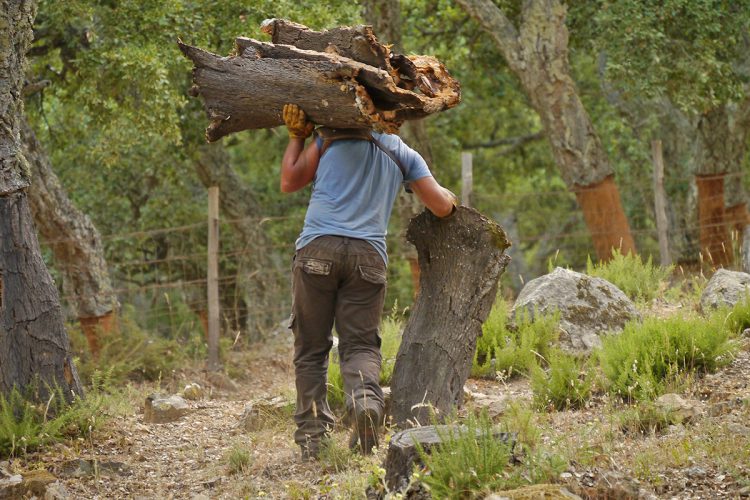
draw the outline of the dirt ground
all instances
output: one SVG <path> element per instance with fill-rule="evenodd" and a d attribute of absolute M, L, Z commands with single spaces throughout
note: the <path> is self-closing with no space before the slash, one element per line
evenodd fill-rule
<path fill-rule="evenodd" d="M 237 426 L 246 403 L 260 397 L 281 395 L 293 401 L 294 393 L 290 338 L 283 336 L 254 352 L 232 354 L 237 390 L 212 389 L 201 372 L 180 373 L 161 383 L 160 390 L 174 393 L 191 381 L 209 388 L 205 398 L 190 402 L 190 412 L 175 423 L 144 424 L 142 409 L 144 398 L 156 389 L 153 385 L 130 387 L 131 409 L 111 420 L 91 437 L 55 447 L 15 461 L 11 466 L 17 471 L 44 468 L 63 480 L 72 498 L 157 498 L 161 499 L 250 498 L 362 498 L 370 475 L 379 468 L 386 453 L 383 448 L 375 456 L 366 458 L 345 454 L 320 462 L 304 463 L 299 460 L 292 438 L 293 425 L 289 417 L 270 418 L 262 430 L 247 433 Z M 598 395 L 585 410 L 536 414 L 534 419 L 541 432 L 540 442 L 573 458 L 559 480 L 580 493 L 598 491 L 598 498 L 629 498 L 614 491 L 640 492 L 642 498 L 737 498 L 750 495 L 750 345 L 747 339 L 734 361 L 721 372 L 688 382 L 682 396 L 695 400 L 701 415 L 694 423 L 672 426 L 661 432 L 643 433 L 623 432 L 615 418 L 622 406 Z M 467 383 L 468 407 L 479 405 L 482 397 L 494 398 L 500 406 L 529 403 L 532 394 L 525 379 L 510 381 L 471 380 Z M 247 450 L 250 459 L 238 470 L 229 466 L 232 449 Z M 70 461 L 83 459 L 97 465 L 93 471 L 70 472 Z M 345 450 L 346 430 L 337 430 L 334 437 Z"/>

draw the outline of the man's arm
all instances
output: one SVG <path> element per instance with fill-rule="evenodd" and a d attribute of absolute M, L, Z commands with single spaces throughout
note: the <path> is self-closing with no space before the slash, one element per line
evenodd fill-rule
<path fill-rule="evenodd" d="M 427 208 L 435 215 L 440 218 L 450 216 L 458 205 L 458 200 L 452 192 L 440 186 L 432 176 L 427 176 L 411 182 L 410 186 L 413 191 Z"/>
<path fill-rule="evenodd" d="M 308 185 L 313 179 L 318 167 L 320 156 L 320 152 L 315 140 L 306 148 L 304 148 L 304 138 L 291 138 L 285 152 L 282 161 L 280 188 L 282 192 L 289 193 L 297 191 Z"/>
<path fill-rule="evenodd" d="M 305 139 L 310 136 L 314 127 L 313 123 L 308 121 L 303 110 L 293 104 L 286 104 L 283 109 L 283 119 L 288 130 L 290 139 L 284 154 L 282 161 L 280 188 L 282 192 L 287 193 L 298 191 L 304 187 L 312 181 L 317 170 L 320 157 L 319 149 L 315 140 L 306 148 L 304 147 Z"/>

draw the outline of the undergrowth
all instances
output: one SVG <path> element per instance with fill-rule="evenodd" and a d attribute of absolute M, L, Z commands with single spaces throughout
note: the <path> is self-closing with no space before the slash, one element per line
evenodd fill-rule
<path fill-rule="evenodd" d="M 605 336 L 597 357 L 609 391 L 628 400 L 644 400 L 652 399 L 662 394 L 667 384 L 686 373 L 712 372 L 729 362 L 737 346 L 733 339 L 732 322 L 727 322 L 728 311 L 717 311 L 706 319 L 691 315 L 675 316 L 663 319 L 645 318 L 642 322 L 630 321 L 619 335 Z"/>
<path fill-rule="evenodd" d="M 22 392 L 15 388 L 7 395 L 0 394 L 0 458 L 20 456 L 49 444 L 69 439 L 88 436 L 103 425 L 107 419 L 119 406 L 120 395 L 115 391 L 111 391 L 110 378 L 98 372 L 92 376 L 92 384 L 84 398 L 76 397 L 70 402 L 66 401 L 65 396 L 59 387 L 53 388 L 47 401 L 43 402 L 36 402 L 32 395 L 35 391 L 30 388 Z"/>
<path fill-rule="evenodd" d="M 482 329 L 482 334 L 478 339 L 470 376 L 479 378 L 484 377 L 494 378 L 498 372 L 506 379 L 518 374 L 527 374 L 548 356 L 550 347 L 556 342 L 558 335 L 559 314 L 547 315 L 534 315 L 533 320 L 525 309 L 520 309 L 516 316 L 516 323 L 512 328 L 508 323 L 508 304 L 501 298 L 497 299 Z"/>
<path fill-rule="evenodd" d="M 552 408 L 558 410 L 582 408 L 591 396 L 594 377 L 593 370 L 587 366 L 587 360 L 564 352 L 559 349 L 552 349 L 547 360 L 549 365 L 546 370 L 539 366 L 535 366 L 531 373 L 531 383 L 535 406 L 541 410 Z"/>
<path fill-rule="evenodd" d="M 417 444 L 418 452 L 425 468 L 415 476 L 427 487 L 433 498 L 447 498 L 451 499 L 480 498 L 491 492 L 514 488 L 522 485 L 548 482 L 559 475 L 567 464 L 562 458 L 537 446 L 531 446 L 516 440 L 517 434 L 506 434 L 507 440 L 497 435 L 502 428 L 495 428 L 486 413 L 477 417 L 471 413 L 461 426 L 452 426 L 441 433 L 441 443 L 431 449 L 429 455 Z M 516 455 L 523 456 L 521 463 L 517 463 Z"/>
<path fill-rule="evenodd" d="M 640 255 L 629 253 L 624 255 L 617 249 L 612 249 L 612 259 L 607 262 L 601 262 L 594 264 L 589 256 L 587 263 L 587 274 L 605 279 L 615 285 L 632 299 L 647 302 L 652 301 L 660 291 L 663 283 L 671 274 L 674 266 L 661 267 L 653 264 L 651 255 L 644 263 Z"/>

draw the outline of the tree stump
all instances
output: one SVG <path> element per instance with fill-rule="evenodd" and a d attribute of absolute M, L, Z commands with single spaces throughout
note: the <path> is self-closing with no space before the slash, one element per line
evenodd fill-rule
<path fill-rule="evenodd" d="M 385 480 L 390 492 L 402 490 L 407 486 L 415 464 L 422 464 L 417 445 L 428 455 L 433 448 L 452 436 L 467 432 L 466 426 L 452 425 L 430 425 L 404 430 L 394 435 L 391 439 L 384 465 L 386 471 Z M 495 432 L 492 437 L 509 444 L 511 451 L 515 443 L 515 437 L 509 433 Z"/>
<path fill-rule="evenodd" d="M 273 44 L 243 37 L 236 38 L 234 54 L 225 58 L 179 42 L 180 49 L 194 64 L 192 94 L 202 96 L 211 122 L 206 131 L 206 138 L 212 142 L 228 134 L 242 130 L 274 127 L 283 124 L 282 111 L 284 104 L 293 103 L 299 105 L 314 123 L 338 128 L 370 128 L 394 134 L 405 120 L 418 119 L 454 106 L 460 102 L 460 87 L 439 61 L 429 56 L 405 56 L 391 53 L 389 47 L 378 42 L 370 27 L 364 26 L 339 28 L 318 32 L 299 24 L 274 19 L 264 23 L 262 30 L 272 36 Z"/>
<path fill-rule="evenodd" d="M 420 270 L 420 291 L 405 329 L 395 364 L 391 386 L 393 396 L 392 416 L 395 423 L 402 426 L 429 423 L 433 410 L 440 419 L 462 403 L 464 384 L 469 375 L 478 336 L 495 300 L 499 278 L 510 260 L 504 251 L 511 245 L 501 227 L 471 208 L 460 207 L 453 216 L 441 220 L 426 210 L 410 222 L 406 237 L 417 248 Z"/>

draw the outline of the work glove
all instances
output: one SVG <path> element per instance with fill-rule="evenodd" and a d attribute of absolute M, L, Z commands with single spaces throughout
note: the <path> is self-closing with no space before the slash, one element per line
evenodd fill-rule
<path fill-rule="evenodd" d="M 459 200 L 456 194 L 446 188 L 442 188 L 450 195 L 452 201 L 453 207 L 451 212 L 449 216 L 454 214 L 460 204 Z"/>
<path fill-rule="evenodd" d="M 298 106 L 294 104 L 285 104 L 283 110 L 283 119 L 288 130 L 289 136 L 291 138 L 300 138 L 304 139 L 310 136 L 314 128 L 314 123 L 307 120 L 305 112 Z"/>

